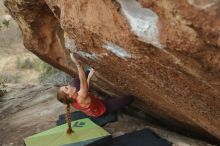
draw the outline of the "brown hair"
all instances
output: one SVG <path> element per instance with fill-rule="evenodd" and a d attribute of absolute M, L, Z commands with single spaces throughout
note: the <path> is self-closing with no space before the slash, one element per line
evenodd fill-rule
<path fill-rule="evenodd" d="M 71 126 L 71 122 L 70 109 L 70 104 L 67 104 L 66 109 L 66 120 L 68 125 L 67 134 L 69 134 L 73 133 L 72 127 Z"/>
<path fill-rule="evenodd" d="M 71 128 L 71 123 L 70 108 L 70 104 L 74 101 L 70 100 L 69 95 L 59 89 L 57 92 L 57 99 L 61 102 L 65 104 L 66 104 L 66 120 L 68 125 L 67 134 L 69 134 L 73 133 L 72 126 Z"/>

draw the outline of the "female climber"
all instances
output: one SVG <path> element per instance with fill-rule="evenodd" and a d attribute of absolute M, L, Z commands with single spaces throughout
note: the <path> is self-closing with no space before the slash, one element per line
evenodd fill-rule
<path fill-rule="evenodd" d="M 98 117 L 103 116 L 103 115 L 108 113 L 115 112 L 122 107 L 126 106 L 132 103 L 133 99 L 133 96 L 125 96 L 118 98 L 114 98 L 103 100 L 89 92 L 88 93 L 89 88 L 90 80 L 93 75 L 95 71 L 93 69 L 88 73 L 87 77 L 83 69 L 83 68 L 72 53 L 70 53 L 71 60 L 74 62 L 78 70 L 79 78 L 80 79 L 74 79 L 73 81 L 73 85 L 69 85 L 60 87 L 58 90 L 57 95 L 57 99 L 61 102 L 67 105 L 66 108 L 66 118 L 68 125 L 67 133 L 69 134 L 73 133 L 73 131 L 71 127 L 70 110 L 70 106 L 72 106 L 76 109 L 79 110 L 89 116 L 94 117 Z"/>

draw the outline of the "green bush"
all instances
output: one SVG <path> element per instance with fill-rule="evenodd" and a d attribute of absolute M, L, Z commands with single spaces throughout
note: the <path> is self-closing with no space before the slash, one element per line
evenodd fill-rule
<path fill-rule="evenodd" d="M 1 77 L 0 78 L 0 97 L 4 96 L 7 92 L 6 87 L 7 87 L 5 83 L 6 83 L 6 80 Z"/>
<path fill-rule="evenodd" d="M 57 85 L 69 84 L 71 81 L 71 77 L 67 74 L 62 71 L 61 71 L 46 63 L 40 60 L 40 62 L 36 63 L 34 68 L 36 68 L 39 72 L 40 70 L 40 76 L 39 78 L 41 83 L 51 83 Z"/>
<path fill-rule="evenodd" d="M 7 27 L 8 29 L 10 22 L 10 20 L 4 19 L 4 21 L 3 19 L 1 23 L 0 21 L 0 30 Z"/>
<path fill-rule="evenodd" d="M 25 58 L 17 57 L 17 63 L 16 61 L 17 67 L 17 69 L 32 69 L 33 67 L 33 59 L 29 58 Z"/>
<path fill-rule="evenodd" d="M 55 71 L 56 73 L 56 69 L 50 65 L 44 62 L 39 59 L 38 59 L 34 61 L 34 69 L 40 72 L 41 74 L 41 76 L 53 74 Z"/>

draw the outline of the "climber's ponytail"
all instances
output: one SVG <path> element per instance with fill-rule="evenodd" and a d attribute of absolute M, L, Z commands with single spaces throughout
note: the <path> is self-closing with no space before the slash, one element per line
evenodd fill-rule
<path fill-rule="evenodd" d="M 73 133 L 72 127 L 71 126 L 71 122 L 70 109 L 70 104 L 67 104 L 66 109 L 66 121 L 68 125 L 67 134 L 69 134 Z"/>

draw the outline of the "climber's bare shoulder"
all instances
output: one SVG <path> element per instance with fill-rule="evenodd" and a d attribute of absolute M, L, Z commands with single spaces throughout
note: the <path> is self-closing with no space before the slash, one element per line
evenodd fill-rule
<path fill-rule="evenodd" d="M 78 92 L 78 96 L 77 97 L 78 103 L 82 106 L 86 106 L 90 104 L 91 103 L 91 99 L 88 95 L 88 91 L 85 95 L 85 93 L 82 94 L 81 92 Z"/>

